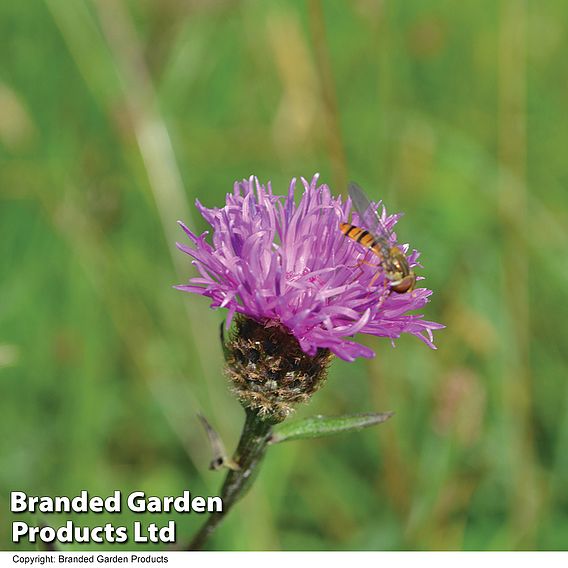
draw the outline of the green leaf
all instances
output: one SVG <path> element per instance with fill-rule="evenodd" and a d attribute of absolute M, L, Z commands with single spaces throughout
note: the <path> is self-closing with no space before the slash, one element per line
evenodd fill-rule
<path fill-rule="evenodd" d="M 395 413 L 391 412 L 385 412 L 383 413 L 370 413 L 350 415 L 335 417 L 316 416 L 299 421 L 287 423 L 280 426 L 272 435 L 269 441 L 270 445 L 286 441 L 301 439 L 314 438 L 332 435 L 345 432 L 357 431 L 386 421 Z"/>

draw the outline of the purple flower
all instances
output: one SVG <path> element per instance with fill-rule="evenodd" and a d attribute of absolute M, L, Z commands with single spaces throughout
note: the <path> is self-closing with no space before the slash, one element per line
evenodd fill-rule
<path fill-rule="evenodd" d="M 373 357 L 374 351 L 354 341 L 352 335 L 363 333 L 395 339 L 403 333 L 414 334 L 434 349 L 432 331 L 445 326 L 423 320 L 422 315 L 407 313 L 424 307 L 432 292 L 423 287 L 404 294 L 393 293 L 378 266 L 370 266 L 361 262 L 377 264 L 377 257 L 360 245 L 342 234 L 339 227 L 341 222 L 348 222 L 352 203 L 332 196 L 328 185 L 317 185 L 318 173 L 310 183 L 302 178 L 304 192 L 297 206 L 294 201 L 296 179 L 292 179 L 287 197 L 273 195 L 270 182 L 265 187 L 254 177 L 235 184 L 233 193 L 227 195 L 225 207 L 208 209 L 196 201 L 199 211 L 213 229 L 212 244 L 206 241 L 207 231 L 198 237 L 180 221 L 181 226 L 192 242 L 189 246 L 178 243 L 178 248 L 191 257 L 200 274 L 178 289 L 212 298 L 211 308 L 228 308 L 227 327 L 237 312 L 268 326 L 283 326 L 297 339 L 303 351 L 313 356 L 319 348 L 327 348 L 344 360 L 352 361 L 357 357 Z M 408 244 L 402 247 L 411 268 L 418 265 L 419 253 L 414 250 L 408 255 Z M 383 206 L 381 218 L 389 231 L 397 222 L 399 215 L 387 216 Z M 358 216 L 354 212 L 352 223 L 358 224 Z"/>

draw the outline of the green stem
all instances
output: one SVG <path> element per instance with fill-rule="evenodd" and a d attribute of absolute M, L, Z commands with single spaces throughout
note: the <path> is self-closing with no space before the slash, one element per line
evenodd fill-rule
<path fill-rule="evenodd" d="M 248 490 L 252 484 L 265 453 L 269 436 L 271 432 L 272 424 L 259 418 L 258 414 L 253 411 L 247 409 L 245 422 L 239 443 L 233 459 L 240 466 L 240 470 L 229 470 L 226 477 L 221 490 L 221 497 L 223 501 L 223 511 L 211 514 L 185 549 L 189 551 L 201 549 L 215 529 L 225 517 L 232 507 Z"/>

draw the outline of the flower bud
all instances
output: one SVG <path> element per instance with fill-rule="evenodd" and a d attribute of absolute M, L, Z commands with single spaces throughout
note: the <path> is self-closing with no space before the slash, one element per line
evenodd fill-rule
<path fill-rule="evenodd" d="M 319 348 L 314 356 L 308 355 L 303 351 L 295 337 L 279 324 L 263 324 L 239 315 L 235 320 L 235 330 L 227 344 L 227 374 L 231 382 L 233 392 L 244 407 L 256 411 L 261 418 L 274 423 L 281 422 L 292 412 L 296 404 L 306 402 L 324 383 L 327 376 L 327 369 L 332 357 L 331 351 Z"/>

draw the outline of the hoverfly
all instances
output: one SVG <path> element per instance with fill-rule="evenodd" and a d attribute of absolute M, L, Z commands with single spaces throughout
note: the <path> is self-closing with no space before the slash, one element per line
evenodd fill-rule
<path fill-rule="evenodd" d="M 409 266 L 406 256 L 397 246 L 392 246 L 389 242 L 390 232 L 383 223 L 378 213 L 360 187 L 354 183 L 350 183 L 348 190 L 354 207 L 359 214 L 360 218 L 365 225 L 366 229 L 347 223 L 341 223 L 340 228 L 343 234 L 373 252 L 379 259 L 380 264 L 389 283 L 391 290 L 400 294 L 412 291 L 415 285 L 416 279 L 415 274 Z"/>

